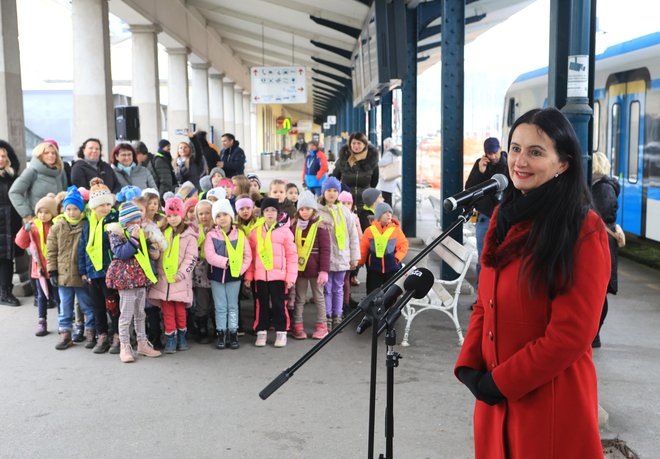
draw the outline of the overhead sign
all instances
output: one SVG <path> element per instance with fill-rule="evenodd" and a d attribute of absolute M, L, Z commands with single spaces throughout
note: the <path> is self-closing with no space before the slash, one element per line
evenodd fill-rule
<path fill-rule="evenodd" d="M 326 122 L 324 123 L 323 124 L 323 129 L 325 130 L 329 130 L 330 128 L 330 123 Z"/>
<path fill-rule="evenodd" d="M 253 67 L 251 70 L 251 80 L 252 102 L 256 104 L 302 104 L 307 103 L 306 76 L 306 68 L 297 66 L 299 67 Z"/>
<path fill-rule="evenodd" d="M 331 115 L 327 117 L 327 123 L 331 125 L 335 125 L 336 123 L 336 117 L 337 116 Z"/>
<path fill-rule="evenodd" d="M 300 132 L 311 132 L 313 128 L 313 124 L 312 120 L 299 120 L 297 124 L 297 127 Z"/>
<path fill-rule="evenodd" d="M 291 119 L 290 117 L 283 117 L 281 116 L 276 119 L 276 135 L 284 135 L 288 134 L 291 130 L 292 126 Z"/>

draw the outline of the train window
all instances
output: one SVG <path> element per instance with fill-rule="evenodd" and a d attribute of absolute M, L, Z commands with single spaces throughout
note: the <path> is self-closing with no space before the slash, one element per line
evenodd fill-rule
<path fill-rule="evenodd" d="M 636 183 L 638 180 L 638 162 L 640 118 L 640 101 L 634 101 L 630 104 L 629 133 L 628 162 L 628 179 L 629 183 Z"/>
<path fill-rule="evenodd" d="M 619 159 L 621 135 L 621 130 L 620 126 L 621 120 L 621 107 L 619 103 L 612 104 L 612 110 L 610 124 L 610 160 L 612 167 L 612 174 L 618 177 L 620 172 L 619 165 Z"/>
<path fill-rule="evenodd" d="M 593 111 L 593 126 L 592 151 L 594 152 L 598 151 L 599 143 L 600 111 L 600 103 L 595 101 Z"/>
<path fill-rule="evenodd" d="M 507 124 L 509 127 L 512 126 L 515 121 L 516 117 L 515 116 L 515 104 L 516 106 L 515 98 L 511 97 L 513 98 L 509 98 L 508 105 L 507 120 Z"/>

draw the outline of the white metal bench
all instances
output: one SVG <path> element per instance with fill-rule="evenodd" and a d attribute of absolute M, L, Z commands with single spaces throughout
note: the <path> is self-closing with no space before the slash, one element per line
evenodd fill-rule
<path fill-rule="evenodd" d="M 473 256 L 473 250 L 462 245 L 452 238 L 447 236 L 434 250 L 460 277 L 451 281 L 436 279 L 434 284 L 427 296 L 420 300 L 413 300 L 404 307 L 402 314 L 406 320 L 402 346 L 409 346 L 409 339 L 412 322 L 419 313 L 428 310 L 438 310 L 447 315 L 454 323 L 458 337 L 458 343 L 462 346 L 464 338 L 458 318 L 457 308 L 462 286 L 466 275 L 470 267 L 470 263 Z M 430 239 L 436 238 L 437 234 Z"/>
<path fill-rule="evenodd" d="M 442 212 L 443 208 L 442 206 L 442 202 L 439 197 L 433 194 L 429 194 L 428 199 L 430 203 L 433 210 L 434 218 L 435 216 L 436 227 L 440 228 L 442 219 Z"/>

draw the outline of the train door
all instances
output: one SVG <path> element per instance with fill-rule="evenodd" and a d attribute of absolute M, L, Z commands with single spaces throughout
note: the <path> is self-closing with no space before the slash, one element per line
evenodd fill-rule
<path fill-rule="evenodd" d="M 647 84 L 645 80 L 634 80 L 611 84 L 606 88 L 608 104 L 608 125 L 607 154 L 612 166 L 612 176 L 618 177 L 621 188 L 617 221 L 626 232 L 642 236 L 643 176 L 643 163 L 644 127 L 645 97 Z"/>

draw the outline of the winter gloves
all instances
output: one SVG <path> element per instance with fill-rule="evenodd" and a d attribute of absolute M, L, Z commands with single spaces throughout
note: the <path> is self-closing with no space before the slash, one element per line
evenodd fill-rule
<path fill-rule="evenodd" d="M 491 372 L 484 372 L 467 367 L 460 367 L 457 375 L 459 379 L 472 393 L 476 399 L 492 406 L 506 399 L 497 387 L 493 379 Z"/>

